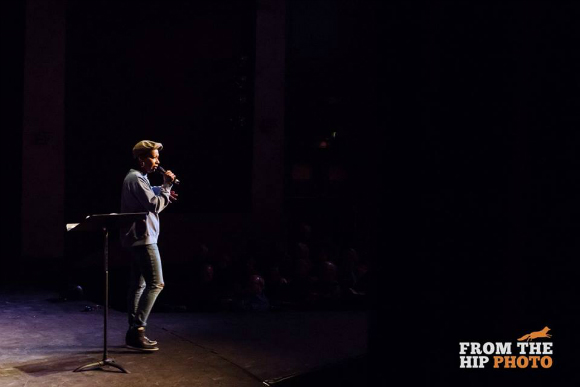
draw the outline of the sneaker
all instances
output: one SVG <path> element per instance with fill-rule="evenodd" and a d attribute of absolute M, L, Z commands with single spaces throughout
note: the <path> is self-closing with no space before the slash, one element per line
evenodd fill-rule
<path fill-rule="evenodd" d="M 128 329 L 126 336 L 126 347 L 137 350 L 150 352 L 159 350 L 160 349 L 154 345 L 156 344 L 150 344 L 154 342 L 146 340 L 144 326 L 136 329 Z"/>
<path fill-rule="evenodd" d="M 147 343 L 151 345 L 157 345 L 158 342 L 154 340 L 152 340 L 145 336 L 144 338 Z"/>

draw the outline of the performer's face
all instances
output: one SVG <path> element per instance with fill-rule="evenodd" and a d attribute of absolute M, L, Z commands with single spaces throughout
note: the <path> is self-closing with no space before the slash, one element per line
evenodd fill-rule
<path fill-rule="evenodd" d="M 149 154 L 144 155 L 141 159 L 140 157 L 141 170 L 146 173 L 151 173 L 155 171 L 160 163 L 159 160 L 159 151 L 155 149 L 150 151 Z"/>

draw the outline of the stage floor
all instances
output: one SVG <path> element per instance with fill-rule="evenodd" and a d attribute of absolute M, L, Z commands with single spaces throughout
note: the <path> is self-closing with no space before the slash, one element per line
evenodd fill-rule
<path fill-rule="evenodd" d="M 131 372 L 124 374 L 111 367 L 93 371 L 71 372 L 78 366 L 103 360 L 103 309 L 85 310 L 86 306 L 95 307 L 94 303 L 87 301 L 59 301 L 55 292 L 11 290 L 0 292 L 0 386 L 57 386 L 62 387 L 113 386 L 233 386 L 294 385 L 291 381 L 321 369 L 344 368 L 364 357 L 367 350 L 367 314 L 363 311 L 287 311 L 244 313 L 225 312 L 215 313 L 151 313 L 146 336 L 158 341 L 160 350 L 153 353 L 140 353 L 124 348 L 124 338 L 127 326 L 125 313 L 110 309 L 108 323 L 108 356 Z"/>

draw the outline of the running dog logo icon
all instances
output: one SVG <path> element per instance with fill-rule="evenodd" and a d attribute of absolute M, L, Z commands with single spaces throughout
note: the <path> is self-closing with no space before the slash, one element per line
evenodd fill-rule
<path fill-rule="evenodd" d="M 549 341 L 535 342 L 533 340 L 541 338 L 551 338 L 550 328 L 546 325 L 542 330 L 529 333 L 517 339 L 517 342 L 487 342 L 483 343 L 477 342 L 460 342 L 460 368 L 485 368 L 486 364 L 492 360 L 493 368 L 551 368 L 553 364 L 553 342 Z"/>
<path fill-rule="evenodd" d="M 551 338 L 551 334 L 546 333 L 551 329 L 547 326 L 542 329 L 543 330 L 532 332 L 521 337 L 522 338 L 516 339 L 519 341 L 524 341 L 524 340 L 528 341 L 528 342 L 537 338 Z"/>

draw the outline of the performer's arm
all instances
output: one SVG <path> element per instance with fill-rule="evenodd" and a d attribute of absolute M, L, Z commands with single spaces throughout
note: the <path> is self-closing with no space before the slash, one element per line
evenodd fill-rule
<path fill-rule="evenodd" d="M 147 211 L 157 213 L 161 212 L 170 202 L 170 185 L 165 184 L 159 187 L 151 187 L 145 178 L 138 178 L 137 181 L 138 186 L 134 190 L 135 196 L 141 204 Z"/>
<path fill-rule="evenodd" d="M 164 184 L 161 186 L 155 186 L 151 187 L 156 196 L 162 195 L 161 194 L 162 189 L 166 189 L 169 193 L 170 192 L 172 185 L 170 184 Z"/>

